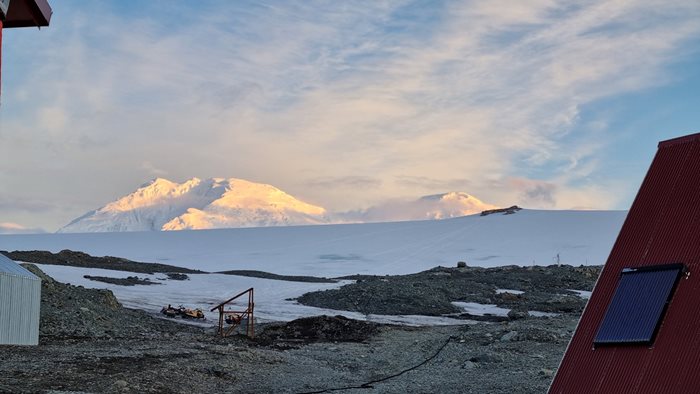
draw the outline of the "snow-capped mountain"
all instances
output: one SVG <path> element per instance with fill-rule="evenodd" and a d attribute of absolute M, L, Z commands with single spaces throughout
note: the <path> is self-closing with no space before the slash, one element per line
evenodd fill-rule
<path fill-rule="evenodd" d="M 326 209 L 302 201 L 272 186 L 234 178 L 215 178 L 205 179 L 193 178 L 182 183 L 177 183 L 161 178 L 156 178 L 140 187 L 135 191 L 94 211 L 88 212 L 57 231 L 62 233 L 149 231 L 302 225 L 445 219 L 473 214 L 496 207 L 464 192 L 453 192 L 426 196 L 413 201 L 391 200 L 364 210 L 330 214 Z"/>
<path fill-rule="evenodd" d="M 329 223 L 325 209 L 303 202 L 272 186 L 233 178 L 226 179 L 220 178 L 201 179 L 193 178 L 183 183 L 177 183 L 161 178 L 157 178 L 143 185 L 134 192 L 103 207 L 81 216 L 62 228 L 57 232 L 108 232 L 201 229 L 232 227 L 250 227 L 315 224 Z"/>
<path fill-rule="evenodd" d="M 364 210 L 347 212 L 335 215 L 349 222 L 374 222 L 445 219 L 469 215 L 496 208 L 496 206 L 486 203 L 473 196 L 463 192 L 451 192 L 426 196 L 411 201 L 401 200 L 391 200 Z"/>
<path fill-rule="evenodd" d="M 448 192 L 450 193 L 439 194 L 421 197 L 418 201 L 425 209 L 425 219 L 443 219 L 469 215 L 482 212 L 482 211 L 497 208 L 496 206 L 486 203 L 471 195 L 461 192 Z"/>

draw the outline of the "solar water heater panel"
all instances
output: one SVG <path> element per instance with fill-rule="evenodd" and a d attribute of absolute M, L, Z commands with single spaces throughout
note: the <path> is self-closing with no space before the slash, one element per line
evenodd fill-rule
<path fill-rule="evenodd" d="M 662 319 L 684 267 L 682 264 L 667 264 L 667 265 L 633 268 L 626 268 L 622 270 L 616 290 L 594 339 L 594 344 L 598 345 L 619 344 L 648 344 L 652 343 L 661 323 Z"/>

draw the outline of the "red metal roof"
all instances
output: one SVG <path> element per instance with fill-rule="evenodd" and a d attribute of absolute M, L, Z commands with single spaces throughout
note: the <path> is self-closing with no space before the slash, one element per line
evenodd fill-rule
<path fill-rule="evenodd" d="M 550 389 L 550 393 L 680 393 L 698 392 L 700 385 L 700 133 L 661 142 L 656 155 L 637 195 L 567 350 Z M 626 267 L 638 267 L 679 262 L 685 264 L 691 275 L 681 279 L 671 300 L 655 340 L 651 346 L 646 345 L 593 347 L 593 340 L 616 288 L 621 270 Z"/>
<path fill-rule="evenodd" d="M 51 8 L 47 0 L 11 0 L 8 9 L 7 14 L 3 22 L 4 28 L 29 27 L 39 27 L 48 26 L 51 18 L 52 12 Z"/>
<path fill-rule="evenodd" d="M 695 133 L 697 134 L 692 134 L 675 138 L 659 142 L 659 147 L 663 147 L 661 146 L 667 147 L 676 144 L 685 143 L 693 141 L 698 140 L 700 139 L 700 133 Z"/>

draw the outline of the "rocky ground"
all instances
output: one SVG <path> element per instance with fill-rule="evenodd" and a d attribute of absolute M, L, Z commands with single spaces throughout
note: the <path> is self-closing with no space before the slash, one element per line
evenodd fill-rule
<path fill-rule="evenodd" d="M 587 301 L 573 290 L 591 291 L 600 272 L 601 266 L 588 266 L 574 267 L 567 265 L 553 265 L 548 267 L 536 266 L 526 267 L 510 266 L 491 268 L 469 267 L 454 268 L 440 267 L 416 274 L 395 276 L 352 276 L 343 279 L 355 279 L 356 283 L 337 289 L 308 293 L 297 299 L 302 304 L 333 309 L 354 311 L 366 314 L 415 314 L 436 316 L 454 314 L 466 318 L 475 318 L 462 312 L 451 302 L 456 301 L 490 304 L 520 312 L 535 311 L 553 313 L 581 313 Z"/>
<path fill-rule="evenodd" d="M 42 264 L 59 265 L 78 267 L 95 268 L 151 274 L 158 273 L 202 273 L 203 271 L 195 270 L 169 265 L 157 263 L 149 263 L 137 262 L 122 258 L 109 256 L 103 257 L 95 257 L 79 251 L 63 250 L 57 253 L 53 253 L 46 251 L 0 251 L 3 254 L 13 260 L 18 261 Z"/>
<path fill-rule="evenodd" d="M 519 315 L 502 322 L 473 322 L 461 326 L 415 327 L 382 325 L 330 316 L 301 319 L 287 323 L 258 325 L 255 340 L 240 335 L 224 338 L 217 337 L 214 328 L 188 325 L 122 307 L 109 291 L 88 289 L 62 284 L 43 276 L 40 345 L 35 347 L 0 346 L 0 392 L 184 392 L 299 393 L 342 391 L 353 393 L 541 393 L 546 391 L 575 327 L 583 304 L 580 299 L 561 301 L 574 296 L 567 289 L 591 289 L 599 268 L 541 267 L 528 270 L 511 267 L 494 270 L 467 268 L 441 268 L 414 275 L 395 277 L 360 277 L 357 284 L 336 290 L 303 297 L 306 303 L 347 308 L 367 313 L 406 312 L 421 297 L 422 312 L 447 307 L 441 300 L 457 295 L 459 299 L 498 304 L 520 310 L 546 310 L 560 313 L 557 317 L 541 318 Z M 496 294 L 495 289 L 518 289 L 526 292 L 519 295 Z M 367 297 L 374 302 L 362 302 Z"/>

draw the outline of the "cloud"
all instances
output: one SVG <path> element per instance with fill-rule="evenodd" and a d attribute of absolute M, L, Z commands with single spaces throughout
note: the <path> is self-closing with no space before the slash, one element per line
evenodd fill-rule
<path fill-rule="evenodd" d="M 0 222 L 0 234 L 26 234 L 43 233 L 47 232 L 45 230 L 37 228 L 26 228 L 23 226 L 15 223 L 9 222 Z"/>
<path fill-rule="evenodd" d="M 345 176 L 343 177 L 329 177 L 312 179 L 306 182 L 307 186 L 312 188 L 333 189 L 360 189 L 381 187 L 382 183 L 382 180 L 366 176 Z"/>
<path fill-rule="evenodd" d="M 447 191 L 464 190 L 468 190 L 472 183 L 467 179 L 438 179 L 426 177 L 402 175 L 395 177 L 396 183 L 404 187 L 411 188 L 420 188 L 431 191 L 442 190 Z"/>
<path fill-rule="evenodd" d="M 19 198 L 0 197 L 0 211 L 5 211 L 9 212 L 14 211 L 36 212 L 45 213 L 57 209 L 55 204 L 39 200 Z"/>
<path fill-rule="evenodd" d="M 142 168 L 144 169 L 150 174 L 154 176 L 164 176 L 168 174 L 167 170 L 160 169 L 156 167 L 149 161 L 144 161 L 142 164 Z"/>
<path fill-rule="evenodd" d="M 553 1 L 463 2 L 366 1 L 344 7 L 322 2 L 276 3 L 237 2 L 198 5 L 195 13 L 185 5 L 169 8 L 161 20 L 148 10 L 149 4 L 136 6 L 128 19 L 102 3 L 65 2 L 63 15 L 41 32 L 7 32 L 0 143 L 0 168 L 16 168 L 17 177 L 43 180 L 46 197 L 81 212 L 103 204 L 162 172 L 174 178 L 229 176 L 261 181 L 333 209 L 363 209 L 391 197 L 464 189 L 502 206 L 519 199 L 526 204 L 557 208 L 583 205 L 607 208 L 616 205 L 617 196 L 589 183 L 609 184 L 600 158 L 610 129 L 599 124 L 587 126 L 580 120 L 589 105 L 606 98 L 663 85 L 673 78 L 667 66 L 687 55 L 686 44 L 700 35 L 700 6 L 695 1 L 593 1 L 574 5 Z M 530 179 L 529 187 L 508 180 Z M 28 181 L 13 180 L 20 191 Z M 52 218 L 58 226 L 70 218 Z M 75 190 L 85 190 L 77 203 Z"/>
<path fill-rule="evenodd" d="M 510 186 L 518 192 L 518 202 L 523 205 L 528 207 L 551 208 L 556 206 L 556 199 L 555 197 L 557 189 L 556 185 L 552 183 L 527 179 L 517 178 L 509 179 Z"/>

